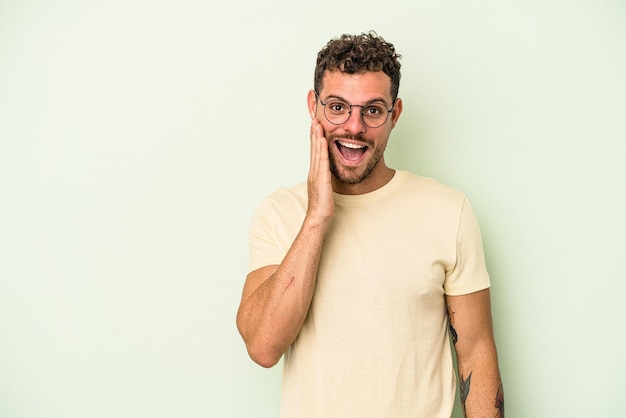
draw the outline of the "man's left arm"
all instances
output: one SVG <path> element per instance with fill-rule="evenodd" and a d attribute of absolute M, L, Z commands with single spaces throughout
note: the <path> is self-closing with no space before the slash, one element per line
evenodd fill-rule
<path fill-rule="evenodd" d="M 451 335 L 457 355 L 460 384 L 460 396 L 465 417 L 504 417 L 504 399 L 502 382 L 499 370 L 496 348 L 493 333 L 489 288 L 473 293 L 460 296 L 446 296 Z"/>

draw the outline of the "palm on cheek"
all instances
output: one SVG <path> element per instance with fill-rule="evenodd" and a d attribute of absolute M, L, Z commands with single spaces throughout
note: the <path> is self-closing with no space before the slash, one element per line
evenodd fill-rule
<path fill-rule="evenodd" d="M 332 191 L 330 168 L 329 167 L 328 142 L 324 136 L 322 127 L 316 119 L 313 118 L 311 128 L 311 157 L 308 181 L 309 207 L 309 211 L 325 220 L 333 216 L 334 210 L 334 203 Z"/>

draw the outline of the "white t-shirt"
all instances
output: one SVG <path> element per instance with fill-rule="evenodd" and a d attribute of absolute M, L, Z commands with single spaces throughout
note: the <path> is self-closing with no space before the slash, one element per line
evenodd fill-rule
<path fill-rule="evenodd" d="M 438 182 L 398 170 L 390 182 L 376 191 L 361 195 L 335 195 L 335 215 L 323 248 L 315 291 L 310 310 L 299 336 L 285 354 L 284 359 L 281 417 L 295 418 L 450 417 L 453 407 L 456 384 L 448 335 L 448 323 L 444 295 L 463 295 L 490 287 L 479 228 L 470 204 L 463 194 Z M 304 183 L 290 189 L 280 189 L 265 199 L 256 212 L 250 228 L 251 271 L 267 265 L 280 264 L 302 225 L 307 205 L 307 191 Z"/>

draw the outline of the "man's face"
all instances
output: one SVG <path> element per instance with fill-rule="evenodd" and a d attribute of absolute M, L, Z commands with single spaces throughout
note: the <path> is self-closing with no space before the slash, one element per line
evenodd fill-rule
<path fill-rule="evenodd" d="M 313 116 L 320 121 L 329 144 L 329 156 L 331 169 L 335 182 L 344 185 L 353 185 L 366 183 L 380 188 L 381 178 L 387 169 L 384 160 L 384 153 L 391 130 L 394 128 L 402 109 L 400 99 L 385 121 L 380 127 L 372 128 L 364 123 L 361 113 L 363 105 L 374 104 L 383 104 L 388 110 L 394 106 L 390 91 L 391 82 L 389 77 L 381 71 L 356 74 L 348 74 L 334 71 L 324 74 L 322 91 L 319 92 L 319 98 L 324 103 L 338 99 L 348 104 L 356 105 L 346 122 L 340 125 L 332 124 L 324 115 L 325 108 L 311 91 L 309 95 L 309 108 Z"/>

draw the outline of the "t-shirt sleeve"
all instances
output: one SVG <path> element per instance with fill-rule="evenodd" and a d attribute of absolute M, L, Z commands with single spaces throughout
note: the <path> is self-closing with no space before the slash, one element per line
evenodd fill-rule
<path fill-rule="evenodd" d="M 490 280 L 486 266 L 480 229 L 474 212 L 468 200 L 464 198 L 459 217 L 457 233 L 456 248 L 456 262 L 452 268 L 446 272 L 446 277 L 444 285 L 445 294 L 455 296 L 472 293 L 490 287 Z"/>
<path fill-rule="evenodd" d="M 256 210 L 253 216 L 249 227 L 248 238 L 250 257 L 248 273 L 268 265 L 276 265 L 281 263 L 284 256 L 276 241 L 275 234 L 271 233 L 275 229 L 276 213 L 268 199 L 266 198 L 261 203 Z"/>
<path fill-rule="evenodd" d="M 277 265 L 281 263 L 294 240 L 301 226 L 306 207 L 299 195 L 290 190 L 280 189 L 264 199 L 257 208 L 251 220 L 248 235 L 250 258 L 248 269 L 248 273 L 269 265 Z"/>

